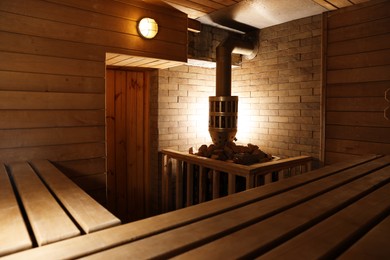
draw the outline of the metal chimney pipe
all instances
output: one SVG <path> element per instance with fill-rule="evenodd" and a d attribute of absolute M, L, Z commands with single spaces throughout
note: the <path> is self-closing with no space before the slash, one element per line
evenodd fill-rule
<path fill-rule="evenodd" d="M 254 50 L 254 44 L 250 42 L 239 39 L 235 37 L 228 37 L 225 41 L 218 45 L 216 49 L 216 96 L 231 96 L 231 73 L 232 53 L 244 55 L 251 55 Z"/>
<path fill-rule="evenodd" d="M 231 57 L 232 53 L 240 54 L 249 56 L 253 56 L 255 49 L 255 44 L 251 42 L 242 40 L 235 37 L 230 37 L 216 47 L 216 97 L 209 96 L 209 130 L 213 143 L 218 146 L 222 146 L 234 140 L 237 130 L 238 100 L 238 96 L 231 96 L 231 63 L 232 59 Z"/>

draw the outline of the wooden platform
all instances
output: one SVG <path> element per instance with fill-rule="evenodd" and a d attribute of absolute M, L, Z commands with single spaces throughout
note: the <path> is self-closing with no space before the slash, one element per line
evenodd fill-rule
<path fill-rule="evenodd" d="M 343 259 L 384 259 L 390 256 L 389 238 L 390 202 L 390 155 L 385 156 L 368 156 L 332 165 L 294 177 L 189 207 L 131 223 L 110 228 L 7 256 L 5 259 L 39 259 L 43 256 L 51 259 L 84 257 L 92 259 L 120 259 L 124 258 L 141 259 L 157 258 L 162 259 L 172 258 L 181 259 L 236 259 L 240 258 L 251 259 L 317 259 L 321 258 L 332 259 L 336 258 Z"/>
<path fill-rule="evenodd" d="M 53 165 L 48 160 L 38 160 L 40 161 L 12 163 L 8 165 L 0 164 L 0 256 L 34 247 L 37 247 L 78 236 L 120 224 L 120 220 L 95 201 L 80 188 L 64 175 Z"/>

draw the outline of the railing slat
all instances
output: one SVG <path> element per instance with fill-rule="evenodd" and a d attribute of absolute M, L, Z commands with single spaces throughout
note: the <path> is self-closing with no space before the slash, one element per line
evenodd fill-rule
<path fill-rule="evenodd" d="M 229 194 L 234 194 L 236 191 L 236 175 L 235 175 L 232 173 L 228 173 L 228 194 L 231 195 Z"/>
<path fill-rule="evenodd" d="M 245 178 L 245 188 L 249 189 L 259 185 L 267 184 L 276 181 L 291 177 L 311 170 L 312 157 L 308 156 L 298 156 L 289 158 L 273 160 L 268 162 L 260 163 L 249 165 L 243 165 L 211 159 L 168 149 L 161 150 L 162 162 L 161 166 L 162 180 L 162 202 L 163 210 L 166 211 L 173 209 L 173 204 L 175 201 L 176 209 L 183 207 L 183 203 L 184 195 L 186 195 L 185 206 L 189 206 L 194 204 L 194 185 L 197 186 L 197 201 L 200 203 L 205 201 L 209 198 L 215 199 L 219 197 L 221 189 L 220 178 L 220 173 L 227 173 L 227 188 L 227 193 L 232 194 L 236 192 L 237 175 Z M 196 176 L 199 176 L 198 181 L 194 184 L 194 168 L 200 169 L 196 171 Z M 186 194 L 183 194 L 184 190 L 183 182 L 184 174 L 186 177 Z M 172 160 L 175 160 L 176 164 L 174 169 L 175 173 L 172 172 Z M 171 175 L 175 174 L 176 180 L 174 183 Z M 273 172 L 278 173 L 273 180 Z M 208 187 L 208 182 L 211 186 L 211 192 Z M 184 165 L 186 165 L 186 170 L 184 170 Z M 211 177 L 211 183 L 208 181 Z M 256 181 L 258 178 L 261 182 Z"/>
<path fill-rule="evenodd" d="M 193 203 L 193 164 L 189 163 L 187 163 L 187 197 L 186 206 L 191 206 Z"/>
<path fill-rule="evenodd" d="M 200 166 L 199 175 L 199 203 L 206 201 L 206 194 L 207 190 L 206 185 L 206 181 L 207 175 L 206 177 L 207 172 L 207 168 Z"/>
<path fill-rule="evenodd" d="M 176 209 L 178 209 L 182 208 L 183 204 L 183 174 L 182 165 L 182 161 L 178 160 L 176 160 Z"/>
<path fill-rule="evenodd" d="M 213 199 L 219 198 L 220 190 L 220 172 L 215 170 L 213 172 L 213 190 L 212 195 L 213 193 Z"/>

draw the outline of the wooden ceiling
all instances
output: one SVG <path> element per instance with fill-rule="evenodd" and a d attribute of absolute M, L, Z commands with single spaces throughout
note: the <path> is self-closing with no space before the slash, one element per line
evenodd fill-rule
<path fill-rule="evenodd" d="M 203 18 L 201 17 L 209 16 L 218 12 L 219 16 L 229 9 L 230 14 L 226 16 L 226 19 L 231 19 L 231 13 L 233 8 L 242 9 L 242 5 L 248 5 L 250 8 L 255 6 L 260 3 L 262 8 L 278 8 L 278 4 L 282 8 L 289 5 L 286 5 L 289 0 L 142 0 L 146 2 L 156 3 L 170 6 L 187 14 L 189 18 L 194 19 Z M 106 54 L 106 64 L 110 66 L 127 67 L 142 67 L 162 69 L 180 65 L 183 64 L 175 61 L 171 61 L 149 58 L 115 54 Z M 334 10 L 368 1 L 370 0 L 312 0 L 309 2 L 302 0 L 302 3 L 312 3 L 314 5 L 318 5 L 319 8 L 324 8 L 323 11 L 330 10 Z M 296 17 L 292 17 L 290 20 L 298 19 Z M 276 6 L 274 1 L 278 1 Z M 130 1 L 128 0 L 118 0 L 121 1 Z M 304 9 L 304 4 L 301 8 Z M 283 15 L 288 15 L 288 13 Z"/>
<path fill-rule="evenodd" d="M 207 14 L 209 14 L 221 9 L 228 7 L 241 2 L 248 2 L 249 5 L 258 0 L 249 1 L 245 0 L 190 0 L 161 0 L 164 2 L 178 9 L 187 14 L 189 18 L 196 19 Z M 320 5 L 328 10 L 333 10 L 352 5 L 357 4 L 368 1 L 369 0 L 311 0 Z M 266 5 L 266 0 L 259 0 L 261 2 Z M 270 1 L 277 1 L 275 0 L 267 0 Z M 285 0 L 283 1 L 289 1 Z"/>

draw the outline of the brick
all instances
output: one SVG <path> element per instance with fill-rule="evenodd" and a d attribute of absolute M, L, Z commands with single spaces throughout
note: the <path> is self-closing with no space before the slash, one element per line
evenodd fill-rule
<path fill-rule="evenodd" d="M 168 103 L 177 103 L 178 101 L 178 97 L 174 96 L 159 96 L 158 98 L 158 102 L 161 103 L 165 102 Z"/>
<path fill-rule="evenodd" d="M 302 102 L 305 103 L 319 103 L 320 101 L 320 96 L 302 96 Z"/>
<path fill-rule="evenodd" d="M 293 96 L 304 96 L 302 95 L 308 96 L 313 94 L 313 90 L 311 89 L 293 89 L 295 90 L 290 90 L 288 91 L 288 95 Z"/>
<path fill-rule="evenodd" d="M 279 128 L 289 130 L 299 130 L 301 129 L 301 125 L 297 123 L 279 123 Z"/>
<path fill-rule="evenodd" d="M 279 102 L 284 103 L 300 103 L 301 101 L 301 97 L 299 96 L 284 96 L 286 97 L 281 96 L 280 98 L 279 96 Z"/>
<path fill-rule="evenodd" d="M 276 90 L 272 91 L 267 91 L 269 92 L 269 96 L 282 96 L 280 97 L 286 96 L 288 95 L 288 91 L 286 90 Z"/>
<path fill-rule="evenodd" d="M 273 117 L 269 117 L 269 122 L 289 122 L 289 117 L 277 116 L 271 116 Z"/>
<path fill-rule="evenodd" d="M 303 32 L 302 32 L 295 34 L 289 36 L 289 41 L 293 41 L 298 39 L 302 39 L 312 37 L 312 32 L 310 31 L 305 31 Z"/>
<path fill-rule="evenodd" d="M 301 116 L 301 110 L 294 109 L 296 110 L 277 110 L 280 116 L 289 116 L 287 117 L 294 116 Z"/>

